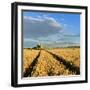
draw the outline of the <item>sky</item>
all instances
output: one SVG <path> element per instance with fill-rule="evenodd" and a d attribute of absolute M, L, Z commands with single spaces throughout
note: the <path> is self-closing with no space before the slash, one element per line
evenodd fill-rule
<path fill-rule="evenodd" d="M 23 28 L 23 44 L 24 48 L 34 47 L 38 44 L 42 44 L 45 47 L 56 47 L 73 46 L 79 46 L 80 44 L 80 14 L 72 13 L 55 12 L 43 12 L 27 11 L 23 11 L 23 26 L 22 24 Z"/>

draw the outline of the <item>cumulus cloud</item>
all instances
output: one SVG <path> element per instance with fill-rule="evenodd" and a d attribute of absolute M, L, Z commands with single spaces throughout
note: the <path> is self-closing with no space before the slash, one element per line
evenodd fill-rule
<path fill-rule="evenodd" d="M 47 37 L 47 36 L 55 34 L 61 31 L 62 31 L 62 27 L 60 23 L 55 20 L 54 18 L 45 16 L 40 17 L 40 16 L 37 17 L 25 16 L 23 18 L 23 28 L 24 38 L 34 38 L 43 37 Z"/>

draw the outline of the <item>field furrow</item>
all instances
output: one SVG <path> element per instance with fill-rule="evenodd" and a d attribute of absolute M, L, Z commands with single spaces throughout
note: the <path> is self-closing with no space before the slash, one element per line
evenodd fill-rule
<path fill-rule="evenodd" d="M 51 52 L 46 50 L 46 52 L 50 53 L 55 59 L 64 65 L 65 65 L 65 67 L 71 71 L 72 71 L 73 74 L 80 74 L 80 68 L 75 65 L 75 64 L 70 62 L 70 61 L 65 59 L 59 55 L 57 55 Z"/>
<path fill-rule="evenodd" d="M 80 49 L 78 48 L 62 48 L 58 49 L 52 49 L 47 51 L 53 52 L 51 53 L 58 55 L 56 56 L 62 57 L 66 60 L 70 62 L 70 63 L 76 65 L 74 66 L 80 67 Z"/>
<path fill-rule="evenodd" d="M 39 59 L 38 57 L 38 62 L 36 66 L 35 67 L 35 71 L 34 69 L 32 75 L 33 77 L 44 76 L 52 76 L 63 75 L 67 75 L 74 74 L 72 72 L 67 69 L 66 69 L 65 65 L 63 65 L 62 61 L 60 64 L 60 62 L 55 59 L 57 58 L 52 57 L 52 55 L 44 50 L 41 50 L 41 53 Z"/>
<path fill-rule="evenodd" d="M 31 68 L 33 65 L 33 61 L 36 60 L 39 54 L 40 50 L 36 50 L 24 49 L 23 54 L 23 70 L 24 76 L 27 76 L 26 73 L 30 67 Z"/>

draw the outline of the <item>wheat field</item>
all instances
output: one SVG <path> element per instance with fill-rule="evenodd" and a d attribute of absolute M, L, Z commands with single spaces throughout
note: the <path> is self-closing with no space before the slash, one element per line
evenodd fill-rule
<path fill-rule="evenodd" d="M 48 49 L 30 49 L 24 48 L 23 51 L 23 77 L 36 77 L 51 76 L 57 76 L 64 75 L 62 76 L 73 75 L 79 75 L 80 73 L 80 48 L 64 48 Z"/>

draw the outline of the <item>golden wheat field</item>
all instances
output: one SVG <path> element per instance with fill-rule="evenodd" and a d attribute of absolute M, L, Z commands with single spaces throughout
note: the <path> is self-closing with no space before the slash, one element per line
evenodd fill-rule
<path fill-rule="evenodd" d="M 60 48 L 56 49 L 46 49 L 48 50 L 44 49 L 39 50 L 31 49 L 23 49 L 23 76 L 26 77 L 35 77 L 50 76 L 56 76 L 65 75 L 63 76 L 68 75 L 79 75 L 80 73 L 80 48 Z"/>

